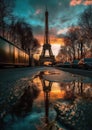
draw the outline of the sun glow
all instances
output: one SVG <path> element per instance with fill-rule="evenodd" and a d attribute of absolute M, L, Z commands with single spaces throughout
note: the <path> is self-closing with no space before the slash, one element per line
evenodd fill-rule
<path fill-rule="evenodd" d="M 50 43 L 51 44 L 57 44 L 64 45 L 64 39 L 63 38 L 59 38 L 52 35 L 52 37 L 51 35 L 49 39 Z M 45 44 L 44 43 L 44 37 L 40 35 L 36 35 L 36 37 L 41 45 Z"/>
<path fill-rule="evenodd" d="M 53 81 L 50 93 L 50 99 L 53 101 L 57 99 L 64 99 L 66 95 L 66 94 L 65 90 L 61 90 L 61 89 L 58 83 L 54 82 Z M 35 83 L 38 87 L 40 89 L 40 93 L 38 99 L 37 97 L 36 102 L 38 102 L 44 100 L 44 93 L 42 83 L 39 77 L 37 79 L 36 77 L 33 81 L 33 83 Z M 46 86 L 44 87 L 49 86 L 49 81 L 46 80 L 45 83 Z M 47 72 L 47 74 L 48 74 L 48 73 Z"/>
<path fill-rule="evenodd" d="M 53 36 L 51 36 L 50 39 L 51 48 L 54 56 L 56 57 L 58 55 L 61 45 L 63 46 L 64 44 L 64 39 L 62 38 L 57 38 Z M 34 54 L 34 58 L 37 59 L 39 59 L 40 54 L 41 56 L 42 48 L 44 43 L 44 39 L 43 36 L 39 35 L 36 36 L 36 37 L 41 45 L 41 47 L 39 49 L 39 54 Z"/>
<path fill-rule="evenodd" d="M 59 44 L 51 44 L 51 48 L 54 56 L 56 57 L 58 55 L 61 45 Z M 39 54 L 34 54 L 34 58 L 37 59 L 39 59 L 40 54 L 41 56 L 42 48 L 42 44 L 41 47 L 39 49 Z"/>

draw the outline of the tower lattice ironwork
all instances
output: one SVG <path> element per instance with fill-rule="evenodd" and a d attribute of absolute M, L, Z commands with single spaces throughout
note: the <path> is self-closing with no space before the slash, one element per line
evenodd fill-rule
<path fill-rule="evenodd" d="M 46 8 L 45 15 L 45 32 L 44 43 L 43 47 L 42 52 L 39 59 L 41 65 L 45 63 L 43 62 L 52 62 L 52 64 L 55 62 L 55 58 L 52 51 L 49 38 L 49 32 L 48 19 L 48 12 Z M 48 55 L 46 55 L 46 52 L 48 52 Z"/>

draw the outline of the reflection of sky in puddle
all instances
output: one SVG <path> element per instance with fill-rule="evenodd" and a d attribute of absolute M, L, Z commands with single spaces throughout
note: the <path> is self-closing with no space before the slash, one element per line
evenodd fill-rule
<path fill-rule="evenodd" d="M 50 100 L 49 116 L 50 120 L 54 120 L 56 116 L 56 113 L 54 109 L 53 108 L 53 103 L 54 105 L 57 101 L 62 103 L 63 100 L 75 100 L 75 98 L 82 97 L 85 99 L 86 98 L 92 98 L 92 83 L 90 83 L 90 79 L 89 78 L 71 74 L 70 73 L 66 73 L 62 71 L 61 72 L 56 70 L 53 71 L 47 71 L 39 73 L 33 77 L 31 78 L 22 78 L 20 82 L 21 82 L 21 86 L 17 83 L 13 89 L 11 89 L 10 96 L 10 103 L 11 103 L 15 100 L 13 99 L 19 100 L 17 104 L 20 105 L 23 94 L 26 87 L 31 86 L 30 88 L 30 92 L 31 96 L 33 92 L 37 87 L 37 93 L 36 97 L 32 96 L 32 109 L 29 110 L 28 113 L 25 118 L 17 119 L 17 122 L 15 121 L 11 123 L 11 128 L 9 128 L 9 130 L 21 130 L 19 129 L 25 130 L 25 129 L 29 130 L 30 128 L 33 130 L 37 129 L 34 127 L 41 123 L 41 118 L 43 121 L 44 115 L 45 117 L 44 94 L 44 87 L 43 85 L 45 81 L 45 87 L 49 87 L 49 83 L 51 83 L 51 87 L 49 100 Z M 64 101 L 61 109 L 65 111 L 65 112 L 69 110 L 68 109 L 65 105 L 67 104 Z M 8 124 L 8 121 L 10 121 L 9 115 L 4 119 Z M 25 97 L 23 97 L 24 101 L 23 106 L 24 109 L 25 107 Z M 72 111 L 71 115 L 75 115 L 75 113 L 76 112 Z M 35 84 L 35 88 L 31 89 L 33 83 L 34 86 Z M 8 130 L 7 125 L 5 129 Z M 73 107 L 72 105 L 71 107 Z M 22 110 L 21 108 L 20 110 Z M 15 104 L 16 106 L 16 103 Z M 70 117 L 69 118 L 70 120 Z"/>
<path fill-rule="evenodd" d="M 48 71 L 46 71 L 43 76 L 44 79 L 47 80 L 54 82 L 52 81 L 56 82 L 54 81 L 59 82 L 67 82 L 78 81 L 86 83 L 90 83 L 88 82 L 92 83 L 92 78 L 80 76 L 81 75 L 72 74 L 68 72 L 65 73 L 64 71 L 54 70 L 54 72 L 50 71 L 52 72 Z"/>
<path fill-rule="evenodd" d="M 77 78 L 75 80 L 67 82 L 63 81 L 65 82 L 52 82 L 52 84 L 50 94 L 50 101 L 52 104 L 56 102 L 56 101 L 60 101 L 61 99 L 61 102 L 63 98 L 65 100 L 69 99 L 67 100 L 74 99 L 72 100 L 76 99 L 80 99 L 81 100 L 83 96 L 84 100 L 86 98 L 92 98 L 92 84 L 87 82 L 85 83 L 83 83 L 84 79 L 84 77 L 81 77 L 80 75 L 80 77 L 76 75 L 72 75 L 73 78 Z M 42 108 L 43 106 L 44 108 L 44 104 L 41 103 L 44 102 L 44 98 L 43 100 L 44 95 L 42 83 L 40 77 L 38 77 L 40 76 L 36 77 L 33 81 L 38 87 L 39 85 L 40 91 L 41 89 L 39 97 L 35 100 L 34 104 Z M 72 107 L 69 107 L 70 106 L 65 104 L 67 104 L 66 102 L 62 103 L 61 110 L 63 110 L 63 114 L 67 114 L 65 113 L 70 111 L 70 108 L 73 109 L 74 106 L 73 105 L 69 105 Z M 48 76 L 52 74 L 52 72 L 50 73 L 46 71 L 47 72 L 43 73 L 43 78 L 45 79 L 43 79 L 47 87 L 49 84 L 49 78 L 46 78 L 46 76 Z M 75 115 L 75 111 L 72 111 L 70 116 L 69 118 L 68 116 L 69 120 L 74 116 L 76 117 Z M 56 115 L 53 110 L 52 108 L 53 114 L 55 114 Z M 75 106 L 77 110 L 77 105 L 75 105 Z M 50 110 L 50 114 L 52 114 L 51 112 L 51 108 Z M 51 81 L 54 79 L 50 80 Z M 39 105 L 36 104 L 38 103 Z M 57 73 L 56 74 L 57 76 Z"/>
<path fill-rule="evenodd" d="M 52 82 L 52 85 L 50 93 L 50 100 L 53 101 L 57 100 L 58 99 L 63 99 L 67 96 L 68 92 L 73 92 L 73 94 L 78 94 L 79 96 L 82 92 L 83 93 L 87 96 L 91 96 L 92 94 L 92 90 L 91 86 L 92 88 L 92 83 L 86 82 L 84 82 L 88 80 L 87 76 L 86 78 L 81 76 L 73 75 L 70 77 L 69 76 L 70 80 L 68 82 L 67 79 L 63 81 L 61 79 L 60 82 L 53 81 L 55 80 L 53 78 L 58 73 L 61 74 L 58 72 L 54 73 L 56 72 L 54 72 L 53 71 L 54 75 L 53 77 L 52 76 L 53 83 L 49 78 L 49 77 L 52 72 L 51 72 L 47 71 L 46 70 L 43 74 L 43 79 L 47 85 L 50 81 Z M 37 101 L 41 101 L 43 98 L 43 89 L 41 80 L 39 76 L 35 78 L 34 77 L 33 81 L 39 88 L 41 91 L 39 97 L 38 96 Z M 73 77 L 73 80 L 70 79 Z"/>
<path fill-rule="evenodd" d="M 62 89 L 62 92 L 59 84 L 60 83 L 54 82 L 53 82 L 51 87 L 50 96 L 50 100 L 57 100 L 55 99 L 63 98 L 65 93 Z M 36 102 L 43 100 L 44 94 L 43 90 L 42 83 L 39 77 L 36 78 L 32 81 L 38 86 L 41 91 L 39 96 L 36 100 L 38 101 Z M 46 84 L 48 84 L 48 81 L 45 81 Z"/>

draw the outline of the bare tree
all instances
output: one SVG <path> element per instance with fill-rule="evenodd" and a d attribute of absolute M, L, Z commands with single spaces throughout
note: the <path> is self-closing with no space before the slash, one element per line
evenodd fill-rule
<path fill-rule="evenodd" d="M 33 67 L 35 65 L 33 64 L 38 65 L 39 65 L 38 60 L 34 58 L 34 54 L 35 54 L 39 53 L 39 49 L 40 45 L 38 40 L 35 38 L 34 37 L 30 45 L 30 63 Z"/>
<path fill-rule="evenodd" d="M 76 27 L 72 26 L 67 32 L 65 36 L 64 35 L 64 40 L 65 46 L 66 50 L 65 48 L 66 53 L 65 56 L 67 53 L 68 60 L 71 61 L 73 60 L 82 58 L 84 55 L 84 49 L 85 51 L 84 47 L 85 41 L 85 37 L 84 33 L 83 33 L 81 28 L 80 27 Z"/>
<path fill-rule="evenodd" d="M 11 23 L 9 24 L 9 28 L 8 33 L 9 37 L 8 40 L 16 44 L 16 39 L 18 40 L 18 38 L 16 38 L 16 26 L 15 27 L 16 22 L 16 19 L 18 19 L 14 16 L 12 16 L 11 19 Z"/>
<path fill-rule="evenodd" d="M 79 24 L 81 28 L 82 28 L 86 35 L 85 34 L 86 38 L 91 38 L 92 40 L 92 8 L 90 5 L 88 8 L 84 10 L 84 12 L 80 15 Z"/>
<path fill-rule="evenodd" d="M 76 39 L 77 41 L 79 36 L 78 33 L 79 28 L 77 28 L 73 26 L 68 30 L 67 34 L 69 38 L 70 42 L 71 45 L 70 45 L 73 51 L 72 50 L 73 54 L 73 58 L 75 61 L 76 57 L 76 45 L 77 47 L 76 43 Z"/>
<path fill-rule="evenodd" d="M 59 61 L 64 62 L 66 61 L 71 62 L 73 56 L 71 51 L 72 51 L 70 47 L 71 46 L 61 46 L 61 48 L 58 54 L 57 59 L 59 59 Z"/>
<path fill-rule="evenodd" d="M 5 35 L 5 32 L 6 24 L 8 21 L 12 13 L 12 10 L 14 6 L 14 1 L 10 0 L 9 1 L 5 0 L 0 0 L 0 36 L 1 34 L 4 38 Z"/>
<path fill-rule="evenodd" d="M 79 24 L 82 30 L 82 34 L 85 36 L 82 38 L 86 44 L 87 47 L 89 47 L 90 51 L 92 50 L 90 48 L 92 48 L 92 6 L 88 6 L 88 9 L 87 7 L 81 15 L 80 14 Z M 92 53 L 92 52 L 91 52 L 91 53 Z"/>
<path fill-rule="evenodd" d="M 32 30 L 31 25 L 27 24 L 24 20 L 25 19 L 20 19 L 20 21 L 19 19 L 16 23 L 15 20 L 13 20 L 10 26 L 11 28 L 10 32 L 11 36 L 12 38 L 13 36 L 13 43 L 14 41 L 16 45 L 18 41 L 19 41 L 22 48 L 22 49 L 27 50 L 31 50 L 31 53 L 35 53 L 35 52 L 39 46 L 40 45 L 38 41 L 38 40 L 33 37 L 33 33 Z M 17 38 L 17 42 L 16 40 Z"/>
<path fill-rule="evenodd" d="M 37 52 L 39 47 L 40 47 L 39 41 L 35 38 L 34 37 L 30 45 L 30 49 L 32 53 L 36 53 Z"/>
<path fill-rule="evenodd" d="M 72 25 L 70 29 L 69 29 L 64 37 L 64 40 L 65 46 L 62 50 L 62 46 L 60 52 L 59 51 L 59 56 L 63 57 L 62 58 L 62 60 L 64 56 L 64 58 L 67 57 L 71 59 L 73 55 L 73 60 L 77 58 L 79 58 L 77 59 L 83 58 L 87 56 L 88 51 L 90 51 L 91 53 L 90 55 L 92 56 L 92 8 L 91 6 L 88 6 L 80 16 L 79 23 L 78 22 L 78 27 L 76 27 Z M 87 49 L 88 47 L 88 50 Z"/>
<path fill-rule="evenodd" d="M 11 25 L 11 33 L 13 30 L 14 34 L 14 39 L 18 39 L 17 40 L 19 39 L 20 43 L 22 48 L 25 49 L 25 50 L 30 48 L 30 43 L 32 42 L 33 36 L 32 29 L 30 25 L 23 21 L 25 20 L 22 19 L 20 20 L 19 20 L 15 23 L 14 21 Z"/>

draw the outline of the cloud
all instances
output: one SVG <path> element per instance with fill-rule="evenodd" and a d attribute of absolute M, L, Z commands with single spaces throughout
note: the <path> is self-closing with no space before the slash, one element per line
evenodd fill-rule
<path fill-rule="evenodd" d="M 63 4 L 60 2 L 57 4 L 60 6 Z"/>
<path fill-rule="evenodd" d="M 71 0 L 70 2 L 70 6 L 73 6 L 78 5 L 82 3 L 82 0 Z"/>
<path fill-rule="evenodd" d="M 80 14 L 84 9 L 84 7 L 80 5 L 81 1 L 82 0 L 80 0 L 75 4 L 78 4 L 78 6 L 69 6 L 70 2 L 70 0 L 63 0 L 65 1 L 57 0 L 51 0 L 47 2 L 47 6 L 49 13 L 49 33 L 52 39 L 52 42 L 57 42 L 56 37 L 58 38 L 60 37 L 61 39 L 61 36 L 59 36 L 67 32 L 68 28 L 73 24 L 77 24 L 77 21 L 78 17 Z M 43 1 L 45 0 L 29 0 L 30 2 L 30 4 L 35 11 L 34 16 L 33 16 L 36 21 L 38 22 L 40 19 L 41 23 L 40 21 L 41 24 L 38 24 L 41 26 L 37 26 L 33 27 L 33 31 L 36 36 L 38 35 L 39 39 L 42 39 L 42 36 L 44 40 L 44 30 L 45 26 L 44 28 L 45 22 L 44 24 L 45 18 L 45 10 L 46 0 L 45 3 Z M 71 2 L 73 2 L 72 0 Z"/>
<path fill-rule="evenodd" d="M 57 35 L 64 34 L 68 31 L 69 28 L 63 28 L 65 29 L 60 29 L 57 33 Z"/>
<path fill-rule="evenodd" d="M 54 35 L 56 35 L 57 30 L 58 29 L 54 27 L 49 29 L 49 34 Z"/>
<path fill-rule="evenodd" d="M 64 34 L 58 34 L 57 37 L 60 38 L 66 38 L 66 35 Z"/>
<path fill-rule="evenodd" d="M 85 5 L 91 5 L 92 4 L 92 0 L 71 0 L 70 2 L 70 6 L 74 6 L 82 4 Z"/>
<path fill-rule="evenodd" d="M 82 3 L 85 5 L 92 5 L 92 0 L 87 0 Z"/>
<path fill-rule="evenodd" d="M 26 22 L 31 24 L 32 28 L 33 28 L 33 32 L 34 36 L 38 36 L 40 40 L 41 39 L 44 39 L 44 35 L 45 21 L 45 16 L 46 4 L 49 12 L 49 33 L 52 39 L 52 42 L 57 42 L 56 38 L 60 35 L 65 33 L 68 28 L 73 24 L 76 25 L 79 15 L 83 12 L 86 7 L 87 6 L 84 6 L 90 4 L 87 1 L 89 0 L 23 0 L 15 0 L 17 1 L 16 10 L 15 12 L 21 17 L 24 17 Z M 59 38 L 58 41 L 60 40 Z M 75 6 L 76 5 L 78 6 Z"/>
<path fill-rule="evenodd" d="M 37 9 L 34 14 L 34 15 L 38 15 L 38 14 L 42 13 L 42 9 Z"/>
<path fill-rule="evenodd" d="M 37 34 L 42 35 L 44 32 L 44 30 L 42 26 L 40 25 L 36 25 L 38 26 L 32 26 L 33 32 L 35 32 L 36 36 Z"/>

